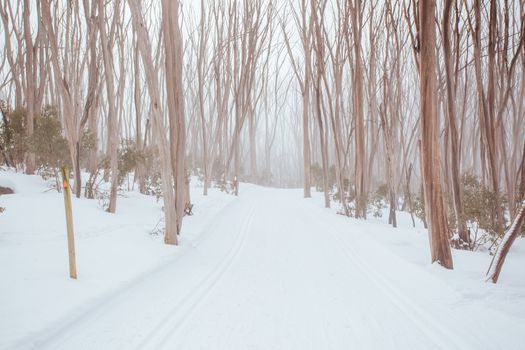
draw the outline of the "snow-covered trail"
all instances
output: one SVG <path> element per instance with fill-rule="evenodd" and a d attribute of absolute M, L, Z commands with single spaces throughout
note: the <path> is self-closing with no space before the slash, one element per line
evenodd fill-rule
<path fill-rule="evenodd" d="M 161 268 L 125 285 L 117 292 L 107 295 L 79 310 L 39 333 L 28 337 L 30 341 L 18 344 L 22 348 L 58 349 L 384 349 L 509 349 L 509 343 L 501 340 L 513 338 L 516 350 L 522 346 L 523 324 L 512 327 L 503 315 L 470 301 L 466 301 L 443 282 L 426 271 L 406 262 L 375 243 L 367 234 L 367 224 L 337 216 L 316 206 L 312 201 L 296 197 L 298 192 L 251 187 L 243 192 L 241 197 L 222 211 L 205 231 L 198 242 Z"/>

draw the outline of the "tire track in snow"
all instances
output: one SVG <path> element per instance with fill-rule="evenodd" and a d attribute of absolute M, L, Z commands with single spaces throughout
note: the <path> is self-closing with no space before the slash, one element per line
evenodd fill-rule
<path fill-rule="evenodd" d="M 243 221 L 236 237 L 235 242 L 225 258 L 218 264 L 216 268 L 209 272 L 204 279 L 184 296 L 181 301 L 171 308 L 166 317 L 162 319 L 151 333 L 147 335 L 144 339 L 135 349 L 142 349 L 147 348 L 156 349 L 163 348 L 169 340 L 176 336 L 181 327 L 202 302 L 206 300 L 225 274 L 231 267 L 242 250 L 248 234 L 248 230 L 253 220 L 256 210 L 255 206 L 253 206 L 246 217 Z"/>
<path fill-rule="evenodd" d="M 446 349 L 482 349 L 483 345 L 480 343 L 473 344 L 462 338 L 462 335 L 458 335 L 456 331 L 450 329 L 443 325 L 432 315 L 424 310 L 418 305 L 402 293 L 388 278 L 384 276 L 378 271 L 369 267 L 357 251 L 338 236 L 340 229 L 331 223 L 330 236 L 338 242 L 337 246 L 343 253 L 351 264 L 359 269 L 365 278 L 377 286 L 377 290 L 384 294 L 387 300 L 391 300 L 394 305 L 407 316 L 418 329 L 436 344 L 439 348 Z"/>

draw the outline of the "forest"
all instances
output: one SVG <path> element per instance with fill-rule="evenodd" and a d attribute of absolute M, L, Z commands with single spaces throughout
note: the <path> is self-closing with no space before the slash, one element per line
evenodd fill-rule
<path fill-rule="evenodd" d="M 241 197 L 244 182 L 280 188 L 303 188 L 304 198 L 312 197 L 312 190 L 322 193 L 324 207 L 337 206 L 340 215 L 367 220 L 388 208 L 388 223 L 396 228 L 398 212 L 409 212 L 413 221 L 421 219 L 429 230 L 431 259 L 449 269 L 453 268 L 451 249 L 487 249 L 495 258 L 488 276 L 495 283 L 510 247 L 520 233 L 525 211 L 525 6 L 524 0 L 308 0 L 152 1 L 130 0 L 22 1 L 0 0 L 0 159 L 3 168 L 50 178 L 61 189 L 60 167 L 72 168 L 74 196 L 101 200 L 109 213 L 119 212 L 119 191 L 136 187 L 141 193 L 161 198 L 164 210 L 164 242 L 176 245 L 184 232 L 183 219 L 192 206 L 189 188 L 190 178 L 201 181 L 204 196 L 212 186 Z"/>
<path fill-rule="evenodd" d="M 525 0 L 0 0 L 0 349 L 429 349 L 522 350 L 525 337 Z"/>

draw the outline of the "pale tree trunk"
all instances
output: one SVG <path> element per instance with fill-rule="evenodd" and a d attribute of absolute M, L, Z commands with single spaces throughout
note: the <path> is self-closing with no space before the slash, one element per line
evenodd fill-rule
<path fill-rule="evenodd" d="M 141 81 L 140 62 L 140 56 L 137 42 L 134 46 L 134 53 L 133 57 L 134 61 L 134 99 L 135 115 L 136 133 L 135 142 L 137 150 L 143 152 L 146 146 L 146 145 L 142 138 L 142 115 L 143 111 L 142 106 Z M 140 193 L 146 193 L 146 171 L 144 162 L 140 162 L 137 167 L 136 172 L 136 179 L 138 180 Z"/>
<path fill-rule="evenodd" d="M 386 102 L 381 105 L 380 110 L 381 126 L 383 131 L 385 148 L 386 154 L 387 180 L 389 191 L 389 216 L 388 223 L 397 228 L 396 206 L 396 200 L 394 180 L 393 161 L 393 139 L 391 127 L 387 119 L 387 106 L 388 100 L 384 100 Z M 384 99 L 387 95 L 386 89 L 387 83 L 386 75 L 383 81 Z"/>
<path fill-rule="evenodd" d="M 253 183 L 257 183 L 257 163 L 256 140 L 256 118 L 254 109 L 251 105 L 248 109 L 248 113 L 249 123 L 248 127 L 249 137 L 250 159 L 250 178 Z"/>
<path fill-rule="evenodd" d="M 419 5 L 420 61 L 419 71 L 420 79 L 420 104 L 421 126 L 421 140 L 422 144 L 421 153 L 423 182 L 425 201 L 425 210 L 427 219 L 432 262 L 437 262 L 446 268 L 453 269 L 453 264 L 448 237 L 446 217 L 441 186 L 441 180 L 440 176 L 441 168 L 439 140 L 439 117 L 437 111 L 437 100 L 435 94 L 437 90 L 436 73 L 436 50 L 435 5 L 435 0 L 420 0 Z"/>
<path fill-rule="evenodd" d="M 58 95 L 60 96 L 62 103 L 62 108 L 66 137 L 68 142 L 70 157 L 72 162 L 75 175 L 75 193 L 77 197 L 80 197 L 81 180 L 80 169 L 76 160 L 78 151 L 78 128 L 76 122 L 74 105 L 70 87 L 65 77 L 63 77 L 59 61 L 59 49 L 57 41 L 57 36 L 54 28 L 50 10 L 50 5 L 49 0 L 42 0 L 41 4 L 42 12 L 42 19 L 46 31 L 51 52 L 51 63 L 54 75 L 54 80 Z"/>
<path fill-rule="evenodd" d="M 175 209 L 175 197 L 174 193 L 170 151 L 166 133 L 166 127 L 162 113 L 160 104 L 159 81 L 152 58 L 152 48 L 145 23 L 142 16 L 141 4 L 139 0 L 128 0 L 133 22 L 133 27 L 137 35 L 137 44 L 142 60 L 151 105 L 152 123 L 158 147 L 161 165 L 162 190 L 164 206 L 165 224 L 165 234 L 164 239 L 166 244 L 178 244 L 177 231 L 177 223 Z"/>
<path fill-rule="evenodd" d="M 327 77 L 327 74 L 323 74 L 323 79 L 327 96 L 326 100 L 329 107 L 329 113 L 331 122 L 333 143 L 335 158 L 335 172 L 337 184 L 339 190 L 340 200 L 344 215 L 350 216 L 350 211 L 347 204 L 345 187 L 344 183 L 344 179 L 345 155 L 342 138 L 342 129 L 341 114 L 342 106 L 341 97 L 343 90 L 343 84 L 342 80 L 344 67 L 345 63 L 344 42 L 342 35 L 338 35 L 335 39 L 335 44 L 331 44 L 328 37 L 323 38 L 327 44 L 330 60 L 332 67 L 333 93 L 331 93 Z M 342 15 L 337 18 L 339 32 L 343 31 L 348 27 L 347 24 L 346 16 Z M 322 32 L 326 32 L 325 27 Z"/>
<path fill-rule="evenodd" d="M 163 0 L 162 5 L 162 26 L 165 54 L 166 80 L 166 94 L 167 98 L 171 157 L 172 171 L 174 176 L 175 188 L 175 202 L 177 235 L 181 233 L 182 223 L 184 214 L 185 200 L 189 194 L 186 193 L 185 142 L 185 129 L 184 102 L 182 92 L 182 38 L 179 25 L 179 1 Z"/>
<path fill-rule="evenodd" d="M 368 124 L 368 135 L 367 140 L 369 151 L 369 155 L 367 167 L 367 176 L 370 178 L 373 173 L 375 159 L 379 142 L 378 141 L 378 128 L 377 130 L 378 118 L 377 96 L 376 87 L 377 63 L 378 59 L 377 53 L 378 49 L 377 44 L 377 38 L 379 29 L 382 24 L 381 22 L 375 24 L 373 20 L 370 20 L 368 29 L 369 41 L 368 77 L 367 76 L 368 84 L 368 106 L 367 119 L 369 120 Z M 370 8 L 369 17 L 374 18 L 375 5 L 371 3 Z M 369 193 L 372 185 L 372 181 L 367 181 L 365 191 Z M 349 136 L 348 141 L 348 146 L 351 141 Z"/>
<path fill-rule="evenodd" d="M 38 74 L 38 86 L 36 87 L 35 98 L 35 115 L 40 115 L 42 103 L 44 98 L 45 89 L 48 82 L 49 73 L 48 72 L 50 69 L 49 62 L 46 58 L 45 52 L 46 50 L 47 40 L 42 21 L 39 21 L 38 26 L 38 32 L 34 44 L 35 50 L 38 50 L 38 59 L 34 58 L 34 65 L 33 74 L 36 82 Z M 41 6 L 40 2 L 37 2 L 36 10 L 39 17 L 41 18 Z"/>
<path fill-rule="evenodd" d="M 458 235 L 461 242 L 458 247 L 462 247 L 462 242 L 470 248 L 470 236 L 466 224 L 463 202 L 463 191 L 461 185 L 460 162 L 460 152 L 458 142 L 458 133 L 456 123 L 456 115 L 454 105 L 456 96 L 454 86 L 452 80 L 452 75 L 451 38 L 449 34 L 450 30 L 450 14 L 454 0 L 445 0 L 443 12 L 442 28 L 443 38 L 443 46 L 445 70 L 446 90 L 446 114 L 448 118 L 449 132 L 451 147 L 450 157 L 451 169 L 450 169 L 452 184 L 452 194 L 454 205 Z"/>
<path fill-rule="evenodd" d="M 99 0 L 99 11 L 100 17 L 99 22 L 99 26 L 105 75 L 108 110 L 108 154 L 110 161 L 111 178 L 110 201 L 107 211 L 114 214 L 116 210 L 116 206 L 118 187 L 118 149 L 119 127 L 117 111 L 116 112 L 117 103 L 115 95 L 113 55 L 110 49 L 105 26 L 107 20 L 103 0 Z M 114 10 L 114 15 L 118 17 L 118 9 L 116 6 Z"/>
<path fill-rule="evenodd" d="M 225 41 L 229 39 L 232 26 L 228 25 L 228 31 L 226 39 L 224 39 L 222 29 L 224 25 L 226 16 L 224 9 L 219 5 L 218 13 L 215 17 L 215 22 L 216 28 L 221 28 L 221 30 L 217 29 L 217 41 L 215 49 L 218 50 L 220 46 L 222 55 L 216 55 L 213 64 L 214 68 L 216 108 L 217 118 L 215 125 L 215 133 L 211 147 L 208 170 L 209 177 L 205 179 L 204 186 L 206 190 L 209 188 L 216 160 L 222 160 L 222 154 L 227 153 L 223 150 L 222 135 L 224 130 L 226 130 L 228 101 L 230 96 L 231 76 L 230 68 L 231 58 L 231 45 L 224 45 L 225 55 L 222 48 Z M 228 68 L 221 70 L 221 63 Z"/>
<path fill-rule="evenodd" d="M 96 139 L 98 132 L 97 123 L 98 117 L 99 95 L 98 91 L 99 85 L 99 69 L 97 53 L 97 41 L 98 25 L 96 22 L 96 10 L 99 2 L 92 1 L 90 8 L 87 0 L 83 0 L 84 10 L 86 20 L 86 24 L 88 28 L 89 63 L 88 70 L 88 88 L 80 130 L 83 131 L 87 122 L 89 132 Z M 97 172 L 97 144 L 93 148 L 88 156 L 88 170 L 92 173 Z"/>
<path fill-rule="evenodd" d="M 263 1 L 244 1 L 242 18 L 234 11 L 231 21 L 233 21 L 233 30 L 231 34 L 233 43 L 233 67 L 234 113 L 234 129 L 229 152 L 226 163 L 226 171 L 229 171 L 232 159 L 234 163 L 233 176 L 234 194 L 237 196 L 239 192 L 239 186 L 241 163 L 241 153 L 240 148 L 241 134 L 245 120 L 251 108 L 255 108 L 257 102 L 254 96 L 253 88 L 254 90 L 257 64 L 261 55 L 262 49 L 269 32 L 269 24 L 273 14 L 272 7 L 268 7 L 265 13 L 263 11 Z"/>
<path fill-rule="evenodd" d="M 497 168 L 496 139 L 496 130 L 494 120 L 494 105 L 495 101 L 494 70 L 495 45 L 496 35 L 496 5 L 494 1 L 491 1 L 489 17 L 489 34 L 488 57 L 488 87 L 486 96 L 483 83 L 481 43 L 481 27 L 482 23 L 481 14 L 481 0 L 475 0 L 473 9 L 475 20 L 474 26 L 469 15 L 467 18 L 474 43 L 474 64 L 476 80 L 476 85 L 479 113 L 481 137 L 480 147 L 481 167 L 482 173 L 484 176 L 487 165 L 485 151 L 485 146 L 488 152 L 488 167 L 492 190 L 495 196 L 492 219 L 497 232 L 503 233 L 503 212 L 499 202 L 499 173 Z M 485 180 L 485 176 L 482 177 L 483 184 Z"/>
<path fill-rule="evenodd" d="M 2 19 L 4 35 L 5 35 L 3 44 L 5 48 L 5 55 L 10 68 L 11 73 L 14 84 L 15 90 L 15 109 L 22 106 L 22 95 L 23 85 L 21 79 L 22 75 L 20 71 L 23 69 L 15 58 L 13 51 L 8 23 L 9 25 L 8 7 L 12 5 L 10 1 L 6 1 L 5 3 L 0 3 L 0 16 Z M 13 32 L 15 29 L 13 25 Z"/>
<path fill-rule="evenodd" d="M 304 77 L 302 94 L 303 96 L 302 124 L 303 130 L 303 154 L 304 162 L 303 160 L 304 182 L 304 198 L 311 198 L 311 155 L 309 135 L 309 118 L 311 75 L 311 28 L 312 24 L 311 20 L 307 22 L 306 19 L 306 5 L 304 0 L 302 6 L 303 11 L 301 11 L 302 17 L 302 42 L 305 59 L 304 68 Z"/>
<path fill-rule="evenodd" d="M 300 35 L 304 58 L 304 72 L 301 78 L 300 67 L 294 57 L 286 31 L 286 27 L 285 23 L 281 22 L 282 31 L 284 36 L 287 51 L 295 74 L 301 88 L 302 102 L 302 107 L 303 155 L 303 192 L 304 198 L 311 198 L 311 158 L 309 120 L 310 101 L 311 91 L 311 78 L 312 42 L 312 15 L 307 21 L 307 7 L 306 0 L 301 0 L 299 4 L 299 15 L 294 9 L 295 23 L 297 24 Z M 290 0 L 290 6 L 293 10 L 293 4 Z"/>
<path fill-rule="evenodd" d="M 493 283 L 497 283 L 499 276 L 507 255 L 513 243 L 519 234 L 522 225 L 525 218 L 525 201 L 522 201 L 521 206 L 520 206 L 514 219 L 511 226 L 505 234 L 501 243 L 495 255 L 495 262 L 493 262 L 487 274 L 487 280 L 491 280 Z"/>
<path fill-rule="evenodd" d="M 383 101 L 379 110 L 381 126 L 383 132 L 386 164 L 386 181 L 388 185 L 389 214 L 388 223 L 397 228 L 397 215 L 396 217 L 397 202 L 394 165 L 395 160 L 394 153 L 394 141 L 396 133 L 396 119 L 399 112 L 399 103 L 396 97 L 400 95 L 399 56 L 400 49 L 395 21 L 391 8 L 388 3 L 386 10 L 388 14 L 385 20 L 387 32 L 385 50 L 386 51 L 383 62 L 383 79 L 382 77 Z M 388 73 L 390 65 L 393 71 L 389 77 Z M 389 55 L 391 48 L 394 48 L 392 58 Z M 391 36 L 396 45 L 391 45 Z M 392 85 L 396 84 L 395 89 Z"/>
<path fill-rule="evenodd" d="M 34 63 L 35 57 L 33 50 L 33 41 L 31 36 L 30 17 L 30 0 L 24 0 L 23 11 L 24 35 L 26 50 L 25 60 L 26 92 L 25 94 L 26 98 L 26 134 L 29 138 L 33 135 L 34 129 L 35 107 L 35 90 L 36 76 L 33 71 L 35 67 Z M 35 154 L 29 151 L 26 155 L 26 174 L 33 174 L 35 170 Z"/>
<path fill-rule="evenodd" d="M 365 180 L 366 182 L 365 172 L 366 166 L 365 162 L 366 154 L 364 134 L 363 89 L 363 80 L 361 50 L 361 36 L 362 28 L 361 19 L 362 15 L 361 6 L 361 0 L 355 1 L 351 12 L 352 28 L 354 39 L 354 57 L 355 63 L 354 68 L 353 104 L 354 112 L 356 137 L 355 138 L 355 167 L 356 209 L 355 216 L 359 218 L 366 218 L 367 208 L 367 195 L 365 191 L 366 187 Z"/>
<path fill-rule="evenodd" d="M 207 37 L 208 39 L 208 31 L 206 27 L 206 6 L 203 0 L 201 0 L 201 15 L 199 27 L 200 28 L 199 37 L 199 42 L 197 56 L 197 66 L 198 88 L 198 106 L 201 125 L 202 145 L 202 161 L 204 181 L 203 195 L 208 195 L 209 178 L 210 176 L 208 166 L 209 151 L 208 140 L 207 124 L 205 116 L 204 105 L 205 68 Z"/>
<path fill-rule="evenodd" d="M 230 97 L 231 77 L 232 76 L 230 68 L 231 64 L 231 45 L 224 45 L 230 38 L 231 31 L 233 26 L 229 23 L 227 29 L 226 38 L 224 38 L 224 27 L 226 24 L 228 16 L 224 7 L 219 2 L 214 10 L 214 22 L 216 30 L 216 36 L 215 51 L 221 54 L 216 54 L 213 61 L 215 92 L 215 110 L 217 115 L 217 119 L 215 123 L 215 132 L 210 153 L 208 169 L 209 176 L 205 180 L 204 186 L 206 190 L 209 188 L 211 180 L 210 178 L 213 174 L 216 160 L 220 160 L 222 163 L 224 151 L 222 141 L 223 131 L 226 130 L 228 101 Z"/>
<path fill-rule="evenodd" d="M 324 204 L 326 208 L 330 208 L 330 203 L 328 179 L 328 159 L 327 144 L 321 104 L 322 102 L 321 80 L 324 73 L 323 67 L 324 65 L 324 45 L 322 35 L 322 30 L 323 26 L 322 22 L 324 13 L 318 14 L 319 8 L 324 8 L 324 6 L 317 4 L 315 0 L 311 0 L 311 15 L 313 18 L 313 24 L 315 35 L 313 42 L 316 61 L 315 64 L 317 68 L 314 83 L 313 85 L 315 94 L 315 108 L 319 131 L 321 155 L 322 162 L 323 180 Z"/>
<path fill-rule="evenodd" d="M 304 175 L 303 190 L 303 194 L 304 198 L 311 198 L 311 156 L 309 134 L 309 113 L 310 97 L 309 99 L 310 92 L 308 88 L 303 98 L 303 115 L 302 119 L 303 133 L 303 169 Z"/>

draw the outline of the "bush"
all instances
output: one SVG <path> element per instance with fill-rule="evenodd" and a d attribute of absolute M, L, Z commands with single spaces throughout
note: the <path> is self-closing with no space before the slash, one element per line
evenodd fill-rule
<path fill-rule="evenodd" d="M 318 192 L 323 191 L 323 169 L 317 162 L 311 166 L 311 179 L 312 183 L 315 187 Z M 328 187 L 329 193 L 332 193 L 336 182 L 335 168 L 336 167 L 332 165 L 328 170 Z"/>
<path fill-rule="evenodd" d="M 416 195 L 412 196 L 413 198 L 412 204 L 413 212 L 421 221 L 426 222 L 425 214 L 425 208 L 424 195 L 421 191 Z"/>
<path fill-rule="evenodd" d="M 218 158 L 217 157 L 214 161 L 213 166 L 213 171 L 211 175 L 211 179 L 216 183 L 220 183 L 223 179 L 225 171 L 225 166 L 222 160 Z"/>
<path fill-rule="evenodd" d="M 466 221 L 472 233 L 473 230 L 477 235 L 477 230 L 481 229 L 493 239 L 497 239 L 498 235 L 495 225 L 495 219 L 493 216 L 493 209 L 498 201 L 502 206 L 506 201 L 503 195 L 496 196 L 496 194 L 481 184 L 477 177 L 472 174 L 466 174 L 462 175 L 463 198 Z"/>
<path fill-rule="evenodd" d="M 388 207 L 388 196 L 389 190 L 387 184 L 381 184 L 369 199 L 368 213 L 371 213 L 374 217 L 378 218 L 382 217 L 383 208 L 384 209 Z"/>
<path fill-rule="evenodd" d="M 87 161 L 89 157 L 89 156 L 93 150 L 96 150 L 97 144 L 97 138 L 95 134 L 88 130 L 85 130 L 82 135 L 80 145 L 80 160 L 83 167 L 87 167 Z"/>
<path fill-rule="evenodd" d="M 145 162 L 145 154 L 142 150 L 137 149 L 135 141 L 131 140 L 124 140 L 121 142 L 121 146 L 118 151 L 118 159 L 119 181 L 119 185 L 122 185 L 126 176 L 131 172 L 135 170 L 139 164 Z"/>
<path fill-rule="evenodd" d="M 495 221 L 493 217 L 493 209 L 498 201 L 501 206 L 506 202 L 505 196 L 500 195 L 497 198 L 495 193 L 483 185 L 475 175 L 468 173 L 462 175 L 461 183 L 463 194 L 464 213 L 467 225 L 473 239 L 473 248 L 480 245 L 495 243 L 499 239 L 499 235 L 496 230 Z M 414 196 L 413 205 L 414 214 L 423 221 L 425 212 L 424 198 L 422 192 L 418 196 Z M 451 198 L 446 198 L 449 210 L 448 215 L 449 230 L 456 230 L 456 221 Z"/>
<path fill-rule="evenodd" d="M 27 139 L 28 150 L 35 154 L 36 166 L 45 170 L 56 169 L 64 165 L 70 166 L 70 161 L 69 146 L 67 141 L 62 135 L 62 128 L 58 117 L 58 113 L 56 107 L 46 107 L 40 116 L 35 118 L 35 126 L 33 135 Z"/>
<path fill-rule="evenodd" d="M 143 194 L 149 195 L 153 195 L 159 200 L 162 195 L 162 181 L 159 157 L 158 152 L 153 148 L 148 147 L 141 151 L 140 158 L 139 156 L 136 160 L 135 168 L 140 167 L 145 170 L 144 173 L 144 178 L 145 182 Z M 131 165 L 133 157 L 130 155 L 124 157 L 129 160 L 128 165 Z"/>
<path fill-rule="evenodd" d="M 344 197 L 348 204 L 349 203 L 355 200 L 355 190 L 353 186 L 351 184 L 349 179 L 344 177 L 343 182 L 343 187 Z M 336 200 L 340 201 L 341 197 L 339 186 L 335 186 L 335 182 L 334 185 L 335 191 L 334 189 L 333 199 Z M 334 175 L 335 177 L 335 172 Z"/>
<path fill-rule="evenodd" d="M 25 154 L 27 150 L 26 129 L 26 109 L 21 108 L 11 111 L 6 107 L 2 109 L 2 115 L 0 127 L 0 149 L 4 150 L 13 164 L 12 165 L 16 167 L 23 164 Z"/>
<path fill-rule="evenodd" d="M 155 172 L 146 178 L 146 190 L 145 194 L 149 195 L 153 195 L 156 197 L 157 201 L 162 197 L 162 180 L 160 172 Z"/>

